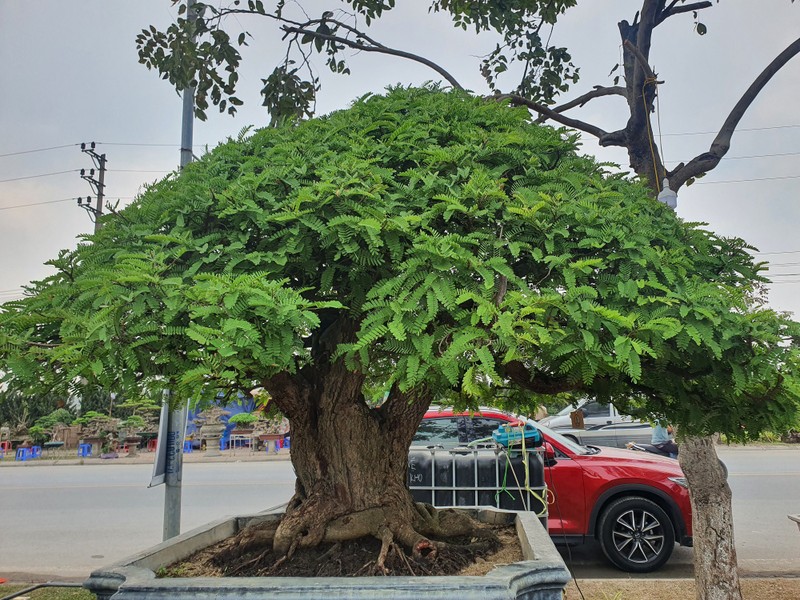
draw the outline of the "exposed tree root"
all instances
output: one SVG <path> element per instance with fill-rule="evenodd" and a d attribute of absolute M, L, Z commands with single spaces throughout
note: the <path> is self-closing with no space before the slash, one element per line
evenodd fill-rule
<path fill-rule="evenodd" d="M 389 551 L 393 545 L 394 536 L 389 528 L 382 525 L 379 529 L 378 533 L 381 540 L 381 548 L 376 563 L 376 568 L 384 574 L 386 574 L 385 562 Z"/>
<path fill-rule="evenodd" d="M 229 576 L 249 574 L 274 575 L 285 573 L 287 565 L 298 551 L 319 547 L 319 551 L 304 559 L 316 575 L 390 574 L 422 575 L 456 571 L 495 549 L 500 542 L 491 527 L 480 524 L 464 513 L 450 509 L 436 509 L 429 505 L 419 504 L 403 507 L 377 507 L 335 518 L 327 521 L 308 509 L 308 505 L 296 505 L 291 515 L 285 515 L 280 523 L 265 523 L 246 528 L 233 538 L 221 544 L 211 562 Z M 366 547 L 362 540 L 373 538 L 379 542 L 371 557 L 367 553 L 360 567 L 353 568 L 352 560 L 345 565 L 342 561 L 343 545 L 360 539 L 362 551 Z M 282 544 L 277 544 L 282 531 Z"/>

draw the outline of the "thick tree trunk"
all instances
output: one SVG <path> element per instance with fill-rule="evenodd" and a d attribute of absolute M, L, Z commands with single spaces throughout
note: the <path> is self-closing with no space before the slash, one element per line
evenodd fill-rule
<path fill-rule="evenodd" d="M 275 401 L 290 420 L 292 435 L 291 457 L 297 478 L 295 494 L 275 535 L 273 546 L 276 551 L 291 555 L 295 548 L 311 547 L 323 542 L 338 542 L 372 535 L 383 542 L 382 556 L 394 542 L 418 557 L 436 553 L 436 546 L 426 536 L 438 531 L 438 517 L 415 504 L 406 486 L 408 447 L 431 399 L 425 390 L 409 396 L 394 390 L 380 408 L 371 408 L 362 396 L 363 375 L 347 370 L 343 361 L 337 361 L 310 377 L 308 372 L 297 376 L 271 380 L 267 386 Z"/>
<path fill-rule="evenodd" d="M 742 600 L 734 538 L 732 515 L 731 490 L 727 483 L 725 472 L 718 458 L 711 438 L 700 438 L 690 437 L 681 441 L 679 459 L 689 486 L 693 514 L 694 560 L 697 600 Z"/>

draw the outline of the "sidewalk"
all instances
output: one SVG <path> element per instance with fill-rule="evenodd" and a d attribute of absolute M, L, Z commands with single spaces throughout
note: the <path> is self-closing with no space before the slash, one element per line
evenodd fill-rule
<path fill-rule="evenodd" d="M 62 451 L 56 456 L 45 456 L 41 458 L 18 461 L 14 460 L 14 455 L 8 455 L 0 461 L 0 467 L 13 467 L 71 465 L 112 465 L 153 464 L 156 453 L 152 451 L 141 450 L 136 456 L 130 456 L 126 453 L 121 453 L 117 458 L 81 457 L 76 456 L 78 450 L 74 450 L 75 456 Z M 190 453 L 183 454 L 183 462 L 188 463 L 203 463 L 285 461 L 290 460 L 290 450 L 286 449 L 282 450 L 278 453 L 262 451 L 258 452 L 252 451 L 247 448 L 238 448 L 233 450 L 223 450 L 218 457 L 207 456 L 205 451 L 196 450 Z"/>

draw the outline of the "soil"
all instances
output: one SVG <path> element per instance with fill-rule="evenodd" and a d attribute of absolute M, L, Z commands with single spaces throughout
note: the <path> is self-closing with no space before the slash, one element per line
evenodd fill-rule
<path fill-rule="evenodd" d="M 270 528 L 275 525 L 264 524 L 247 528 L 235 536 L 195 554 L 160 571 L 158 577 L 239 577 L 262 576 L 299 577 L 343 577 L 381 575 L 409 576 L 484 575 L 496 566 L 524 560 L 514 526 L 493 527 L 497 540 L 487 544 L 485 540 L 449 539 L 433 560 L 414 560 L 396 546 L 392 546 L 385 562 L 385 572 L 376 570 L 376 563 L 381 547 L 381 541 L 371 537 L 335 544 L 321 544 L 315 548 L 297 549 L 289 559 L 275 554 L 269 544 L 261 544 L 253 548 L 251 544 L 240 544 L 243 539 L 252 539 L 262 534 L 266 538 L 270 537 Z"/>

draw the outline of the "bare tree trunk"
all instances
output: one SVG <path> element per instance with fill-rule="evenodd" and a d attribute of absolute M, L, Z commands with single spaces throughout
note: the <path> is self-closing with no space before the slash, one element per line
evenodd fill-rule
<path fill-rule="evenodd" d="M 681 441 L 679 457 L 680 464 L 688 482 L 693 514 L 694 562 L 697 600 L 742 600 L 733 530 L 731 492 L 724 469 L 717 456 L 712 438 L 689 437 Z"/>

